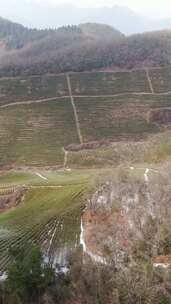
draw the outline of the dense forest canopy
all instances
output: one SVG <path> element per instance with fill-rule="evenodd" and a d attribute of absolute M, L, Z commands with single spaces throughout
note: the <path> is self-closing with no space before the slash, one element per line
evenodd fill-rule
<path fill-rule="evenodd" d="M 84 71 L 102 68 L 124 68 L 129 69 L 146 66 L 161 66 L 170 64 L 171 60 L 171 31 L 161 31 L 134 35 L 126 37 L 122 33 L 107 25 L 87 23 L 76 26 L 67 26 L 54 30 L 50 29 L 44 30 L 29 29 L 1 18 L 0 21 L 0 75 L 16 75 L 53 73 L 57 73 L 69 71 Z"/>

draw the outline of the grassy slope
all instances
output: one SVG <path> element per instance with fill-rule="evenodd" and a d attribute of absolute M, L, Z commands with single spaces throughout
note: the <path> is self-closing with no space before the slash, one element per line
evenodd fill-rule
<path fill-rule="evenodd" d="M 64 243 L 70 244 L 71 247 L 75 246 L 75 242 L 80 240 L 76 238 L 80 233 L 80 216 L 84 201 L 83 198 L 84 194 L 90 189 L 92 179 L 97 175 L 96 171 L 78 171 L 66 173 L 54 173 L 50 172 L 46 173 L 48 180 L 44 181 L 40 178 L 35 176 L 33 172 L 13 172 L 5 174 L 0 177 L 0 190 L 4 189 L 5 185 L 9 189 L 16 185 L 27 185 L 28 189 L 23 202 L 18 207 L 0 215 L 0 269 L 4 269 L 8 262 L 8 248 L 13 245 L 22 244 L 26 242 L 35 242 L 42 245 L 46 253 L 49 247 L 52 252 L 60 248 L 66 244 Z M 56 225 L 58 225 L 57 230 L 54 236 L 52 245 L 50 247 L 50 241 L 55 230 Z M 52 188 L 52 185 L 57 187 Z"/>

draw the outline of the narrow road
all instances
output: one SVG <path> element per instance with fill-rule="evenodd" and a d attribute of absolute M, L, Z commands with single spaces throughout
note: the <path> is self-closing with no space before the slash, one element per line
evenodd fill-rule
<path fill-rule="evenodd" d="M 78 135 L 80 143 L 82 144 L 83 142 L 83 138 L 81 132 L 79 120 L 76 107 L 74 100 L 74 98 L 72 94 L 72 90 L 71 86 L 70 77 L 68 73 L 66 76 L 67 77 L 67 81 L 69 93 L 70 98 L 74 113 L 76 125 Z"/>

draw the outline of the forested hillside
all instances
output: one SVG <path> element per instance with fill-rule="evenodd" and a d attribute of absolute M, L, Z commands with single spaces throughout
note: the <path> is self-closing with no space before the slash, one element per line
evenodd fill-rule
<path fill-rule="evenodd" d="M 51 73 L 58 73 L 70 71 L 85 71 L 105 68 L 120 69 L 129 69 L 147 66 L 162 66 L 170 64 L 171 60 L 171 31 L 161 31 L 134 35 L 127 37 L 122 34 L 118 31 L 106 25 L 94 24 L 89 23 L 78 26 L 68 26 L 53 30 L 30 30 L 20 25 L 1 19 L 0 22 L 0 76 L 6 76 L 25 75 Z"/>
<path fill-rule="evenodd" d="M 48 30 L 44 30 L 28 29 L 20 24 L 14 23 L 11 22 L 2 18 L 0 18 L 0 40 L 4 42 L 6 44 L 6 48 L 9 49 L 19 49 L 21 48 L 28 43 L 31 42 L 35 41 L 44 37 L 47 36 L 50 31 Z"/>

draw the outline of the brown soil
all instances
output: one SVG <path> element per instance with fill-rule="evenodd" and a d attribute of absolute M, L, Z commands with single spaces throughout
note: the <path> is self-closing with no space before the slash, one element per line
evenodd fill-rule
<path fill-rule="evenodd" d="M 97 149 L 101 147 L 105 147 L 110 145 L 111 143 L 111 142 L 106 140 L 103 140 L 99 141 L 95 141 L 79 144 L 71 144 L 65 147 L 65 150 L 68 151 L 73 152 L 77 152 L 83 150 L 90 150 Z"/>
<path fill-rule="evenodd" d="M 171 266 L 171 255 L 168 255 L 164 256 L 159 256 L 154 259 L 154 263 L 161 264 L 170 264 Z"/>
<path fill-rule="evenodd" d="M 25 188 L 21 188 L 15 191 L 11 194 L 5 195 L 0 195 L 0 211 L 1 213 L 12 208 L 17 206 L 21 202 L 23 198 L 25 193 L 28 190 Z"/>
<path fill-rule="evenodd" d="M 100 256 L 105 256 L 104 249 L 102 245 L 105 241 L 106 235 L 114 237 L 118 247 L 121 250 L 125 250 L 127 247 L 127 252 L 131 252 L 131 245 L 128 226 L 129 226 L 127 218 L 122 214 L 121 210 L 118 210 L 115 214 L 107 212 L 108 213 L 96 213 L 89 211 L 91 210 L 86 210 L 82 218 L 83 222 L 85 237 L 85 242 L 88 248 L 91 252 Z"/>
<path fill-rule="evenodd" d="M 62 169 L 63 167 L 62 165 L 46 166 L 19 166 L 11 164 L 12 165 L 0 165 L 0 173 L 3 174 L 4 174 L 9 171 L 32 171 L 36 172 L 34 171 L 39 170 L 56 171 Z"/>

